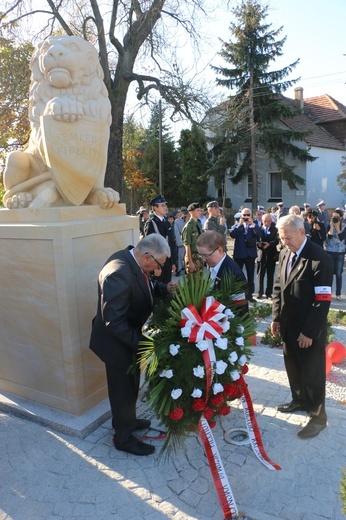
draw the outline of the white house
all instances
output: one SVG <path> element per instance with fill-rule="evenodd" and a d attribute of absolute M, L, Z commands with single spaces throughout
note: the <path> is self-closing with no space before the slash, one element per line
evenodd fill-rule
<path fill-rule="evenodd" d="M 322 198 L 326 203 L 327 208 L 332 209 L 344 205 L 346 196 L 341 192 L 336 180 L 340 172 L 342 158 L 346 156 L 346 107 L 327 94 L 303 100 L 303 88 L 295 88 L 295 100 L 283 97 L 283 101 L 301 110 L 294 118 L 280 121 L 278 124 L 297 130 L 312 132 L 304 141 L 294 143 L 300 147 L 305 147 L 316 160 L 304 163 L 294 159 L 285 158 L 287 162 L 295 167 L 295 172 L 305 180 L 305 185 L 299 185 L 296 190 L 290 189 L 285 181 L 282 181 L 280 171 L 261 150 L 257 150 L 256 165 L 259 184 L 258 191 L 258 203 L 267 208 L 274 205 L 279 201 L 283 201 L 285 206 L 297 205 L 303 208 L 304 201 L 315 207 Z M 241 205 L 247 205 L 251 207 L 251 200 L 252 188 L 250 175 L 247 182 L 243 181 L 236 185 L 232 183 L 230 177 L 226 176 L 225 196 L 231 199 L 233 209 L 237 210 Z M 209 129 L 211 121 L 216 121 L 227 105 L 223 105 L 206 115 L 203 126 L 208 122 Z M 223 189 L 217 190 L 211 178 L 208 187 L 208 196 L 215 198 L 224 196 Z M 205 130 L 206 138 L 211 136 L 210 130 Z"/>

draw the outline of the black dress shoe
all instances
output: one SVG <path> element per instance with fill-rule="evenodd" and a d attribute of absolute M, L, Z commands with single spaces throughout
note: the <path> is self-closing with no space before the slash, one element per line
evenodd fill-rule
<path fill-rule="evenodd" d="M 144 443 L 136 438 L 136 437 L 131 434 L 127 441 L 122 443 L 118 442 L 114 439 L 113 440 L 114 445 L 117 450 L 127 452 L 135 455 L 142 456 L 150 455 L 155 452 L 155 447 L 151 445 Z"/>
<path fill-rule="evenodd" d="M 263 294 L 260 294 L 260 293 L 255 297 L 258 299 L 262 299 L 263 298 Z"/>
<path fill-rule="evenodd" d="M 322 430 L 326 428 L 326 424 L 321 424 L 317 423 L 312 420 L 310 420 L 308 424 L 300 431 L 299 431 L 297 435 L 301 438 L 304 439 L 316 437 Z"/>
<path fill-rule="evenodd" d="M 151 421 L 149 420 L 141 419 L 137 419 L 136 424 L 136 430 L 149 429 L 151 425 Z"/>
<path fill-rule="evenodd" d="M 252 303 L 256 302 L 255 298 L 252 296 L 251 295 L 248 299 L 248 301 Z"/>
<path fill-rule="evenodd" d="M 306 409 L 303 405 L 297 402 L 293 401 L 289 402 L 291 403 L 288 403 L 277 406 L 276 410 L 282 413 L 292 413 L 296 411 L 305 411 Z"/>

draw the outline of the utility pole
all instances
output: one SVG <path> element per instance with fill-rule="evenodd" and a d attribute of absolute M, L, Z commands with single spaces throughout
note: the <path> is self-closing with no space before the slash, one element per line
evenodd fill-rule
<path fill-rule="evenodd" d="M 250 117 L 249 115 L 250 123 L 251 152 L 252 179 L 252 211 L 254 212 L 257 207 L 258 201 L 258 186 L 256 166 L 256 147 L 255 128 L 254 113 L 253 90 L 253 68 L 250 71 L 250 86 L 249 99 Z"/>
<path fill-rule="evenodd" d="M 163 195 L 164 195 L 163 186 L 162 155 L 162 107 L 161 98 L 159 101 L 159 193 Z"/>

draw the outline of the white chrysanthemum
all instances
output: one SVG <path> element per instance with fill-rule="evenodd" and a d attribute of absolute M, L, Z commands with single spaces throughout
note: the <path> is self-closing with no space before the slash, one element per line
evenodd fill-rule
<path fill-rule="evenodd" d="M 241 337 L 236 338 L 235 342 L 236 344 L 236 345 L 240 346 L 244 346 L 244 338 L 240 336 Z"/>
<path fill-rule="evenodd" d="M 191 394 L 192 397 L 195 398 L 200 398 L 202 395 L 202 391 L 199 389 L 198 388 L 194 388 L 193 392 Z"/>
<path fill-rule="evenodd" d="M 237 381 L 240 377 L 239 372 L 235 370 L 233 371 L 231 371 L 230 374 L 233 381 Z"/>
<path fill-rule="evenodd" d="M 223 392 L 224 388 L 222 384 L 218 383 L 215 383 L 213 386 L 213 392 L 215 396 L 218 393 Z"/>
<path fill-rule="evenodd" d="M 216 362 L 216 365 L 215 372 L 220 375 L 224 373 L 228 365 L 227 363 L 222 360 L 220 360 Z"/>
<path fill-rule="evenodd" d="M 201 351 L 204 351 L 208 349 L 208 341 L 206 340 L 201 340 L 196 343 L 196 347 Z"/>
<path fill-rule="evenodd" d="M 243 354 L 239 359 L 238 361 L 239 365 L 244 366 L 246 364 L 247 360 L 246 356 Z"/>
<path fill-rule="evenodd" d="M 182 389 L 178 388 L 180 389 L 173 389 L 171 392 L 171 397 L 176 400 L 177 399 L 182 395 Z"/>
<path fill-rule="evenodd" d="M 176 344 L 171 344 L 169 347 L 169 351 L 172 356 L 174 356 L 178 354 L 180 347 L 181 346 L 177 344 L 175 345 Z"/>
<path fill-rule="evenodd" d="M 193 368 L 193 372 L 194 376 L 201 378 L 203 378 L 205 374 L 205 370 L 203 366 L 199 365 L 198 366 Z"/>
<path fill-rule="evenodd" d="M 186 337 L 188 338 L 190 336 L 191 332 L 191 328 L 189 327 L 182 327 L 181 330 L 181 335 L 184 339 Z"/>
<path fill-rule="evenodd" d="M 237 361 L 238 357 L 237 353 L 234 351 L 229 355 L 228 360 L 229 360 L 231 364 L 233 364 Z"/>
<path fill-rule="evenodd" d="M 229 319 L 231 319 L 235 317 L 235 314 L 229 309 L 225 309 L 224 311 L 224 315 L 225 314 L 227 315 Z"/>
<path fill-rule="evenodd" d="M 239 324 L 237 327 L 237 331 L 239 334 L 243 334 L 244 330 L 245 330 L 243 325 Z"/>
<path fill-rule="evenodd" d="M 160 375 L 160 377 L 165 377 L 169 379 L 173 377 L 173 370 L 169 369 L 167 370 L 163 370 Z"/>
<path fill-rule="evenodd" d="M 221 338 L 221 337 L 217 339 L 214 345 L 222 350 L 226 350 L 227 348 L 227 344 L 228 342 L 227 338 Z"/>
<path fill-rule="evenodd" d="M 230 324 L 229 321 L 225 321 L 222 325 L 223 329 L 223 332 L 227 332 L 230 328 Z"/>

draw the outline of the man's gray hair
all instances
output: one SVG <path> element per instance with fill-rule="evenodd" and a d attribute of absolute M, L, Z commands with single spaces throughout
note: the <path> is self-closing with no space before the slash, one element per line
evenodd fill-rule
<path fill-rule="evenodd" d="M 136 250 L 141 254 L 148 253 L 152 254 L 155 257 L 165 256 L 170 257 L 171 253 L 170 248 L 165 238 L 160 235 L 155 233 L 147 236 L 142 239 L 136 246 Z"/>
<path fill-rule="evenodd" d="M 287 226 L 289 226 L 293 227 L 297 229 L 303 229 L 304 227 L 304 221 L 302 217 L 298 215 L 294 214 L 290 214 L 283 217 L 279 218 L 276 224 L 277 229 L 279 230 Z"/>

